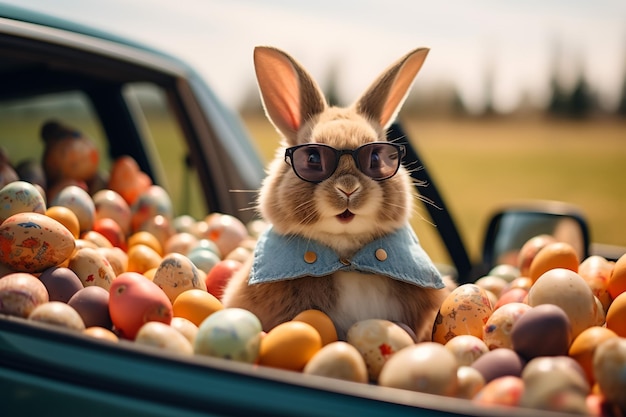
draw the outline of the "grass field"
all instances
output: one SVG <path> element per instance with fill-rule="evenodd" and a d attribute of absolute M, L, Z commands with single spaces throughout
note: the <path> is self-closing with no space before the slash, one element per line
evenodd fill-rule
<path fill-rule="evenodd" d="M 570 121 L 539 118 L 518 119 L 508 118 L 475 119 L 403 118 L 405 128 L 422 155 L 422 162 L 429 169 L 447 204 L 472 255 L 478 257 L 487 220 L 495 208 L 510 202 L 528 199 L 560 200 L 578 205 L 588 217 L 593 241 L 626 246 L 626 121 L 606 120 Z M 268 160 L 272 157 L 277 145 L 277 135 L 271 126 L 262 116 L 243 118 L 263 157 Z M 424 207 L 418 206 L 413 223 L 424 246 L 435 260 L 445 262 L 447 259 Z"/>

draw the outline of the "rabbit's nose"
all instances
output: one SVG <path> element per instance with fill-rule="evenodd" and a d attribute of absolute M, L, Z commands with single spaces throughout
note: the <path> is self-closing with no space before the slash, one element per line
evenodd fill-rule
<path fill-rule="evenodd" d="M 341 186 L 337 186 L 337 189 L 347 197 L 349 197 L 355 193 L 359 188 L 359 186 L 357 185 L 355 185 L 351 187 Z"/>

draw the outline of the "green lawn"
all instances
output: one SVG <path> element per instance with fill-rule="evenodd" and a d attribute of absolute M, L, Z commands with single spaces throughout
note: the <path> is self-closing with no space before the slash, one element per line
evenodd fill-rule
<path fill-rule="evenodd" d="M 418 147 L 427 166 L 441 191 L 472 255 L 478 255 L 486 222 L 495 208 L 508 202 L 529 199 L 561 200 L 578 205 L 588 215 L 593 241 L 626 246 L 626 121 L 605 120 L 581 121 L 558 121 L 541 118 L 517 119 L 500 118 L 484 119 L 443 119 L 409 118 L 405 116 L 402 120 L 410 136 Z M 277 135 L 267 121 L 257 116 L 243 119 L 266 160 L 272 157 L 277 144 Z M 419 206 L 413 222 L 426 249 L 436 261 L 446 261 L 445 256 L 432 225 L 420 217 L 427 217 L 425 208 Z"/>

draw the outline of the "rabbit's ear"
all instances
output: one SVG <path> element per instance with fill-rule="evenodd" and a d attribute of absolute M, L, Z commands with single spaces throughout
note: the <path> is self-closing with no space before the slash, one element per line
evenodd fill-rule
<path fill-rule="evenodd" d="M 361 114 L 379 123 L 386 130 L 394 120 L 396 116 L 407 96 L 410 88 L 426 57 L 429 51 L 429 48 L 420 48 L 412 51 L 397 61 L 386 70 L 379 77 L 367 90 L 356 103 L 356 110 Z"/>
<path fill-rule="evenodd" d="M 302 66 L 287 54 L 275 48 L 269 47 L 256 47 L 254 51 L 254 60 L 257 79 L 265 110 L 269 119 L 284 136 L 291 145 L 296 144 L 296 135 L 301 126 L 311 117 L 323 111 L 327 105 L 322 93 L 316 83 Z"/>

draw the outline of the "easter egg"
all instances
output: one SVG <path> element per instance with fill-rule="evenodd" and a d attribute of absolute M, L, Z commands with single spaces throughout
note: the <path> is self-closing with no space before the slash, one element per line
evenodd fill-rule
<path fill-rule="evenodd" d="M 104 189 L 96 192 L 92 198 L 95 208 L 95 220 L 106 218 L 112 219 L 120 226 L 123 231 L 125 236 L 129 235 L 131 230 L 130 226 L 131 222 L 131 212 L 130 207 L 124 198 L 118 193 L 109 189 Z"/>
<path fill-rule="evenodd" d="M 203 248 L 195 248 L 189 252 L 186 256 L 196 267 L 198 269 L 202 271 L 206 274 L 215 266 L 221 261 L 217 254 L 211 250 Z"/>
<path fill-rule="evenodd" d="M 542 234 L 533 237 L 524 243 L 518 254 L 518 267 L 521 277 L 530 277 L 530 267 L 532 262 L 541 249 L 542 249 L 549 244 L 557 242 L 553 236 L 546 234 Z"/>
<path fill-rule="evenodd" d="M 459 366 L 468 366 L 470 365 L 483 354 L 489 351 L 488 347 L 482 339 L 472 335 L 460 335 L 451 339 L 444 345 L 455 357 Z"/>
<path fill-rule="evenodd" d="M 569 347 L 573 339 L 571 326 L 569 318 L 563 309 L 556 305 L 550 304 L 540 304 L 528 310 L 519 317 L 514 324 L 510 336 L 513 349 L 520 355 L 527 360 L 540 356 L 550 356 L 567 355 Z"/>
<path fill-rule="evenodd" d="M 460 366 L 457 370 L 457 390 L 455 396 L 459 398 L 470 399 L 474 398 L 479 391 L 485 386 L 485 381 L 481 373 L 477 370 L 469 366 Z"/>
<path fill-rule="evenodd" d="M 127 243 L 128 247 L 131 248 L 138 244 L 142 244 L 149 247 L 162 257 L 163 253 L 163 248 L 161 244 L 158 239 L 154 235 L 147 231 L 138 231 L 129 236 Z"/>
<path fill-rule="evenodd" d="M 110 264 L 116 276 L 127 270 L 128 264 L 128 254 L 118 247 L 99 247 L 95 248 L 97 252 L 103 256 Z"/>
<path fill-rule="evenodd" d="M 93 226 L 93 231 L 99 233 L 103 236 L 110 242 L 112 246 L 121 248 L 122 250 L 126 251 L 127 249 L 126 237 L 124 231 L 120 225 L 114 220 L 110 218 L 101 218 L 95 220 Z"/>
<path fill-rule="evenodd" d="M 357 349 L 348 343 L 343 341 L 334 341 L 325 345 L 309 360 L 304 368 L 303 373 L 362 383 L 367 383 L 369 379 L 366 365 L 363 358 Z"/>
<path fill-rule="evenodd" d="M 278 325 L 270 330 L 261 340 L 258 362 L 261 365 L 295 371 L 302 371 L 307 363 L 322 347 L 321 337 L 316 329 L 312 326 L 306 323 L 297 321 L 289 321 Z"/>
<path fill-rule="evenodd" d="M 598 299 L 602 305 L 604 311 L 607 310 L 613 298 L 609 292 L 608 285 L 615 263 L 609 261 L 603 257 L 595 255 L 596 256 L 590 256 L 581 262 L 578 269 L 578 273 L 587 283 L 590 287 L 593 293 Z"/>
<path fill-rule="evenodd" d="M 43 283 L 36 277 L 28 273 L 17 272 L 6 275 L 0 279 L 0 314 L 3 314 L 25 318 L 38 306 L 49 301 L 48 293 Z"/>
<path fill-rule="evenodd" d="M 521 276 L 519 268 L 515 266 L 507 264 L 500 264 L 495 266 L 488 272 L 487 276 L 492 276 L 499 277 L 510 283 L 512 280 Z"/>
<path fill-rule="evenodd" d="M 528 304 L 534 307 L 543 304 L 553 304 L 562 308 L 569 318 L 572 329 L 572 335 L 575 339 L 583 330 L 596 324 L 598 311 L 594 295 L 589 286 L 582 277 L 572 270 L 564 268 L 557 268 L 549 270 L 537 278 L 534 284 L 530 289 L 528 295 Z"/>
<path fill-rule="evenodd" d="M 219 299 L 222 297 L 223 291 L 230 279 L 243 265 L 241 262 L 230 259 L 225 259 L 218 262 L 208 271 L 205 280 L 207 291 Z"/>
<path fill-rule="evenodd" d="M 580 261 L 577 252 L 574 247 L 567 243 L 563 242 L 555 242 L 548 244 L 541 249 L 534 258 L 530 266 L 528 277 L 535 281 L 543 274 L 551 269 L 562 268 L 577 272 Z"/>
<path fill-rule="evenodd" d="M 626 293 L 622 293 L 613 300 L 606 313 L 606 327 L 614 332 L 621 337 L 626 337 Z"/>
<path fill-rule="evenodd" d="M 92 327 L 87 327 L 82 333 L 86 335 L 98 339 L 116 343 L 120 340 L 115 333 L 108 329 L 96 326 Z"/>
<path fill-rule="evenodd" d="M 166 324 L 171 322 L 173 314 L 173 308 L 170 300 L 158 286 L 140 274 L 133 272 L 126 272 L 116 277 L 109 290 L 109 310 L 112 322 L 123 338 L 133 340 L 142 325 L 150 321 L 159 321 Z"/>
<path fill-rule="evenodd" d="M 163 259 L 152 247 L 142 244 L 135 244 L 130 246 L 127 253 L 128 257 L 127 270 L 131 272 L 145 273 L 147 271 L 154 268 L 158 268 Z"/>
<path fill-rule="evenodd" d="M 198 243 L 199 239 L 191 233 L 185 232 L 180 232 L 174 234 L 167 240 L 163 249 L 164 253 L 170 253 L 174 252 L 184 254 L 182 255 L 187 255 L 191 249 L 195 247 Z"/>
<path fill-rule="evenodd" d="M 197 326 L 189 320 L 183 317 L 178 317 L 174 316 L 171 321 L 170 326 L 180 332 L 193 346 L 198 332 L 198 326 Z"/>
<path fill-rule="evenodd" d="M 238 247 L 243 240 L 248 237 L 248 232 L 244 223 L 235 217 L 230 215 L 218 213 L 214 213 L 207 217 L 206 221 L 208 226 L 205 236 L 212 241 L 216 243 L 221 253 L 225 256 L 229 254 L 233 250 Z"/>
<path fill-rule="evenodd" d="M 46 216 L 54 219 L 65 226 L 72 234 L 76 240 L 80 235 L 80 226 L 78 218 L 74 212 L 67 207 L 59 206 L 55 206 L 48 208 L 45 212 Z"/>
<path fill-rule="evenodd" d="M 488 275 L 479 278 L 475 281 L 475 285 L 480 287 L 487 291 L 491 291 L 497 297 L 499 297 L 504 289 L 507 287 L 508 281 L 501 277 Z"/>
<path fill-rule="evenodd" d="M 480 372 L 487 384 L 493 380 L 501 377 L 508 376 L 520 377 L 524 366 L 524 361 L 516 352 L 510 349 L 503 348 L 491 350 L 482 355 L 471 364 L 472 367 Z"/>
<path fill-rule="evenodd" d="M 99 232 L 94 230 L 90 230 L 81 234 L 81 239 L 87 241 L 92 242 L 97 248 L 102 247 L 111 248 L 114 246 L 109 239 Z"/>
<path fill-rule="evenodd" d="M 470 334 L 482 339 L 483 327 L 488 319 L 492 312 L 492 307 L 486 292 L 480 287 L 474 284 L 463 284 L 454 289 L 443 301 L 439 310 L 433 327 L 432 340 L 445 345 L 451 339 L 456 336 L 464 334 Z"/>
<path fill-rule="evenodd" d="M 99 286 L 89 286 L 78 290 L 66 303 L 75 309 L 81 317 L 86 327 L 91 327 L 95 326 L 109 329 L 113 328 L 109 310 L 109 291 Z"/>
<path fill-rule="evenodd" d="M 156 215 L 151 217 L 150 217 L 141 224 L 137 230 L 138 231 L 145 231 L 151 234 L 156 237 L 162 247 L 165 247 L 167 241 L 174 233 L 174 229 L 171 223 L 171 219 L 165 216 L 161 215 Z"/>
<path fill-rule="evenodd" d="M 190 342 L 178 331 L 167 324 L 157 321 L 150 321 L 143 324 L 137 332 L 134 342 L 141 345 L 146 345 L 156 347 L 176 354 L 189 355 L 193 355 L 193 348 Z"/>
<path fill-rule="evenodd" d="M 35 213 L 18 213 L 5 220 L 0 226 L 0 262 L 8 266 L 15 271 L 26 272 L 40 272 L 50 267 L 58 265 L 70 257 L 75 247 L 74 237 L 68 229 L 57 221 L 43 214 Z"/>
<path fill-rule="evenodd" d="M 255 363 L 260 353 L 262 330 L 261 321 L 252 313 L 247 310 L 236 308 L 229 308 L 220 310 L 210 315 L 200 324 L 194 344 L 194 352 L 198 354 L 250 363 Z M 265 351 L 267 361 L 271 352 Z M 305 343 L 303 348 L 307 348 Z"/>
<path fill-rule="evenodd" d="M 626 292 L 626 254 L 624 254 L 619 258 L 618 258 L 613 267 L 613 269 L 607 283 L 607 288 L 610 294 L 613 299 L 618 297 L 621 293 Z"/>
<path fill-rule="evenodd" d="M 378 380 L 379 385 L 383 386 L 433 394 L 452 396 L 456 394 L 458 384 L 457 375 L 458 364 L 455 356 L 441 344 L 433 342 L 423 342 L 405 347 L 390 357 L 381 370 Z"/>
<path fill-rule="evenodd" d="M 183 317 L 189 320 L 198 327 L 206 318 L 224 307 L 220 301 L 214 296 L 206 291 L 195 288 L 191 288 L 180 293 L 173 301 L 173 313 L 175 317 Z"/>
<path fill-rule="evenodd" d="M 49 295 L 49 301 L 59 301 L 67 303 L 68 301 L 75 293 L 83 288 L 83 284 L 79 278 L 71 269 L 63 267 L 52 267 L 43 271 L 39 277 L 40 281 L 45 285 Z"/>
<path fill-rule="evenodd" d="M 108 184 L 109 188 L 123 197 L 126 202 L 130 205 L 134 203 L 138 196 L 148 189 L 152 185 L 152 181 L 148 175 L 142 171 L 136 161 L 131 156 L 125 155 L 119 157 L 114 161 L 110 171 L 110 176 Z"/>
<path fill-rule="evenodd" d="M 569 349 L 569 356 L 578 362 L 585 373 L 588 382 L 592 385 L 595 383 L 595 377 L 593 373 L 593 357 L 597 346 L 607 339 L 618 336 L 614 331 L 600 326 L 592 326 L 579 334 L 572 343 Z"/>
<path fill-rule="evenodd" d="M 155 216 L 160 215 L 168 219 L 173 219 L 173 206 L 169 195 L 163 187 L 156 185 L 152 185 L 140 193 L 131 205 L 131 227 L 133 231 L 138 231 L 141 225 L 145 223 L 149 219 Z"/>
<path fill-rule="evenodd" d="M 183 254 L 172 253 L 165 256 L 160 263 L 154 275 L 153 282 L 159 286 L 172 302 L 183 292 L 192 289 L 198 289 L 206 292 L 206 285 L 203 277 L 201 278 L 198 270 L 191 260 Z"/>
<path fill-rule="evenodd" d="M 337 336 L 337 332 L 333 322 L 328 315 L 319 310 L 311 309 L 302 312 L 295 316 L 292 320 L 305 322 L 313 326 L 319 332 L 322 339 L 322 344 L 325 345 L 338 340 Z"/>
<path fill-rule="evenodd" d="M 626 339 L 622 337 L 612 337 L 599 343 L 593 357 L 593 372 L 600 390 L 604 397 L 613 404 L 618 406 L 622 410 L 626 409 L 626 398 L 624 391 L 626 384 L 624 377 L 626 374 Z"/>
<path fill-rule="evenodd" d="M 74 185 L 71 185 L 64 188 L 55 196 L 50 205 L 50 207 L 55 206 L 63 206 L 72 210 L 76 215 L 79 221 L 80 229 L 81 233 L 91 230 L 95 219 L 95 206 L 91 197 L 84 189 Z"/>
<path fill-rule="evenodd" d="M 28 212 L 35 212 L 40 214 L 44 214 L 46 209 L 46 205 L 43 197 L 34 185 L 25 181 L 12 181 L 0 188 L 0 224 L 14 214 Z"/>
<path fill-rule="evenodd" d="M 89 248 L 83 248 L 76 251 L 71 258 L 68 266 L 80 279 L 84 287 L 96 285 L 108 290 L 116 275 L 113 269 L 106 258 L 95 249 Z"/>
<path fill-rule="evenodd" d="M 525 388 L 523 380 L 518 376 L 513 376 L 509 375 L 496 378 L 490 381 L 476 394 L 472 400 L 474 403 L 485 406 L 492 406 L 494 405 L 512 407 L 518 406 Z"/>
<path fill-rule="evenodd" d="M 29 320 L 50 324 L 72 330 L 81 331 L 85 330 L 85 325 L 80 315 L 68 304 L 58 301 L 51 301 L 46 303 L 41 304 L 34 308 L 28 316 Z"/>
<path fill-rule="evenodd" d="M 348 330 L 346 337 L 346 341 L 357 348 L 363 357 L 367 367 L 369 377 L 371 381 L 377 381 L 381 370 L 388 359 L 403 348 L 414 344 L 412 337 L 400 326 L 390 321 L 381 319 L 369 319 L 359 321 L 352 325 Z"/>
<path fill-rule="evenodd" d="M 494 311 L 483 328 L 483 340 L 490 350 L 498 348 L 507 348 L 512 349 L 511 333 L 513 327 L 519 318 L 525 313 L 533 307 L 526 304 L 517 302 L 513 302 L 504 305 Z"/>

